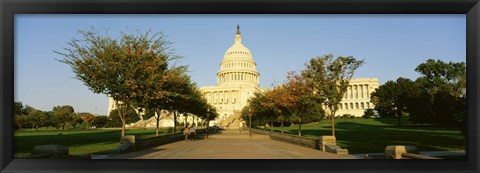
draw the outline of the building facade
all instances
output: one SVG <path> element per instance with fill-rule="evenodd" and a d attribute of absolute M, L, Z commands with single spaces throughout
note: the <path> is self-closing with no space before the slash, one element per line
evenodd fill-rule
<path fill-rule="evenodd" d="M 336 116 L 341 116 L 345 114 L 349 114 L 354 116 L 359 117 L 363 116 L 366 109 L 373 109 L 374 105 L 370 101 L 370 97 L 371 93 L 375 91 L 379 86 L 379 82 L 377 78 L 358 78 L 352 79 L 349 83 L 349 87 L 347 88 L 347 92 L 345 93 L 343 98 L 336 113 Z"/>

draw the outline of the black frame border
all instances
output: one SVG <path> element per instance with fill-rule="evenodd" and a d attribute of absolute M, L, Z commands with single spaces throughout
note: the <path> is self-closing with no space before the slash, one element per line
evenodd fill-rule
<path fill-rule="evenodd" d="M 5 172 L 198 172 L 321 172 L 448 172 L 458 172 L 467 173 L 479 172 L 479 108 L 479 87 L 478 83 L 480 62 L 480 5 L 479 0 L 439 0 L 435 1 L 423 0 L 304 0 L 297 1 L 291 0 L 263 0 L 259 1 L 247 0 L 240 2 L 236 0 L 143 0 L 139 1 L 129 0 L 120 0 L 116 1 L 108 0 L 70 0 L 1 0 L 0 5 L 0 23 L 1 37 L 0 48 L 0 85 L 0 171 Z M 14 70 L 14 14 L 466 14 L 467 30 L 467 83 L 468 103 L 467 160 L 461 160 L 320 160 L 238 160 L 234 159 L 222 160 L 76 160 L 40 160 L 13 159 L 13 116 L 8 116 L 13 114 L 14 82 L 13 78 Z"/>

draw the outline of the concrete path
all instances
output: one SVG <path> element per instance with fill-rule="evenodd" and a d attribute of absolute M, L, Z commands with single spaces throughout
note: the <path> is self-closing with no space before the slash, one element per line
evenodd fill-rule
<path fill-rule="evenodd" d="M 181 141 L 156 147 L 154 148 L 112 156 L 107 159 L 356 159 L 357 157 L 350 155 L 338 155 L 325 152 L 282 142 L 270 140 L 268 136 L 255 134 L 250 139 L 248 131 L 239 132 L 237 128 L 234 130 L 224 130 L 218 134 L 210 135 L 209 138 L 191 141 Z"/>

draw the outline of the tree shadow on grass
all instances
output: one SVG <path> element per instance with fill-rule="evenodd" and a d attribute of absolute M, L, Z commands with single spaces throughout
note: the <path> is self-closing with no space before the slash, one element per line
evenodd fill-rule
<path fill-rule="evenodd" d="M 387 124 L 385 125 L 371 125 L 362 123 L 350 122 L 340 122 L 335 124 L 337 144 L 343 148 L 347 148 L 351 154 L 362 153 L 383 153 L 387 145 L 415 145 L 421 151 L 433 151 L 446 150 L 465 149 L 465 140 L 458 132 L 449 128 L 433 127 L 402 126 L 398 127 Z M 322 126 L 322 128 L 316 129 L 302 129 L 302 135 L 306 136 L 315 137 L 326 135 L 331 135 L 331 126 Z M 290 130 L 288 133 L 297 134 L 299 130 Z"/>
<path fill-rule="evenodd" d="M 32 135 L 22 135 L 14 137 L 14 149 L 15 153 L 30 153 L 35 145 L 64 145 L 69 147 L 71 151 L 72 151 L 72 147 L 77 148 L 73 150 L 78 150 L 78 147 L 85 147 L 80 150 L 91 151 L 95 151 L 91 154 L 105 153 L 116 147 L 120 140 L 121 136 L 121 130 L 93 130 L 91 131 L 54 131 L 47 133 L 32 133 Z M 151 136 L 155 136 L 155 132 L 147 129 L 145 131 L 141 130 L 136 130 L 126 131 L 126 135 L 134 135 L 138 138 L 143 138 Z M 159 131 L 159 135 L 163 135 L 167 134 L 165 131 Z M 90 154 L 88 153 L 80 152 L 83 154 Z"/>

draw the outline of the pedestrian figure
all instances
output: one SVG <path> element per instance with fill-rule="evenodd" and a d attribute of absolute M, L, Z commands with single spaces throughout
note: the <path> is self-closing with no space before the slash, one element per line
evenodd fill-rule
<path fill-rule="evenodd" d="M 194 126 L 192 125 L 189 130 L 191 135 L 191 140 L 195 139 L 196 137 L 196 132 Z"/>
<path fill-rule="evenodd" d="M 189 128 L 185 128 L 183 132 L 185 136 L 185 140 L 187 140 L 191 132 L 190 132 Z"/>

